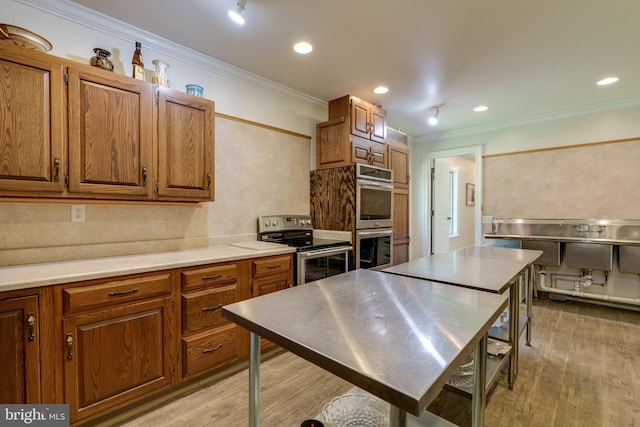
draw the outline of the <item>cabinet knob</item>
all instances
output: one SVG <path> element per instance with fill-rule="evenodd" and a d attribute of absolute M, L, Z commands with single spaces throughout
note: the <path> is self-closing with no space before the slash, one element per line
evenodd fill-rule
<path fill-rule="evenodd" d="M 60 162 L 61 164 L 60 158 L 55 158 L 54 161 L 54 165 L 55 171 L 54 180 L 55 182 L 59 182 L 60 180 Z"/>
<path fill-rule="evenodd" d="M 67 358 L 68 360 L 72 360 L 73 354 L 72 352 L 73 348 L 73 337 L 71 333 L 68 333 L 66 336 L 67 352 Z"/>
<path fill-rule="evenodd" d="M 35 314 L 33 313 L 28 313 L 27 317 L 28 331 L 28 340 L 30 341 L 34 341 L 35 337 Z"/>

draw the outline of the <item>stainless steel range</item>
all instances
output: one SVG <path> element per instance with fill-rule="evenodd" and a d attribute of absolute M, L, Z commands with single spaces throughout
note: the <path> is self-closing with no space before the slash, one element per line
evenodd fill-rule
<path fill-rule="evenodd" d="M 286 245 L 296 247 L 296 265 L 295 284 L 298 285 L 321 279 L 348 271 L 348 257 L 353 248 L 349 241 L 314 237 L 311 217 L 303 215 L 280 215 L 278 216 L 259 216 L 258 221 L 258 240 Z"/>

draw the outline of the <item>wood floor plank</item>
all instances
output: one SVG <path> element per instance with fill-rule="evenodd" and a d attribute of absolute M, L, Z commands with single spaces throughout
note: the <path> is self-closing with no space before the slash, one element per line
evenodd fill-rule
<path fill-rule="evenodd" d="M 519 371 L 513 390 L 509 390 L 504 374 L 489 393 L 484 423 L 489 427 L 584 427 L 640 426 L 640 355 L 640 314 L 630 311 L 570 302 L 560 303 L 541 296 L 533 305 L 533 333 L 532 346 L 520 345 Z M 290 353 L 285 352 L 261 364 L 261 422 L 264 427 L 298 427 L 302 420 L 318 414 L 331 397 L 341 395 L 353 387 L 348 383 Z M 215 427 L 246 427 L 248 423 L 248 375 L 246 370 L 123 424 L 127 427 L 200 426 Z M 465 426 L 470 425 L 470 401 L 451 393 L 442 393 L 430 407 L 457 424 Z"/>

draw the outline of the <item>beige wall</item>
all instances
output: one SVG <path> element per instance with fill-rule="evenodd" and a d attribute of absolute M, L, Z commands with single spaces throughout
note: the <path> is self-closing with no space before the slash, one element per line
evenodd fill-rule
<path fill-rule="evenodd" d="M 483 162 L 484 172 L 484 215 L 503 218 L 636 219 L 640 218 L 640 192 L 638 188 L 640 181 L 640 140 L 572 147 L 560 149 L 518 153 L 509 155 L 485 157 Z"/>
<path fill-rule="evenodd" d="M 282 213 L 309 214 L 309 139 L 235 120 L 216 117 L 215 201 L 194 205 L 91 203 L 85 201 L 86 223 L 70 223 L 70 203 L 22 202 L 0 202 L 0 266 L 30 263 L 170 250 L 205 246 L 211 242 L 255 239 L 257 216 Z"/>

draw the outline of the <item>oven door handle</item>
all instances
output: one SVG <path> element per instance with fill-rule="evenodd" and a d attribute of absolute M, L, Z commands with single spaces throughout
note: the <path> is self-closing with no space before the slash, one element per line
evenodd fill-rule
<path fill-rule="evenodd" d="M 329 256 L 339 254 L 347 252 L 354 248 L 351 246 L 343 246 L 338 248 L 332 248 L 321 250 L 317 250 L 305 252 L 300 252 L 299 255 L 305 259 L 316 258 L 325 256 Z"/>
<path fill-rule="evenodd" d="M 383 183 L 372 181 L 364 181 L 360 180 L 358 184 L 359 184 L 361 188 L 376 189 L 394 190 L 393 189 L 393 185 L 391 184 Z"/>
<path fill-rule="evenodd" d="M 358 237 L 378 237 L 391 236 L 393 232 L 393 230 L 388 230 L 386 231 L 357 231 L 357 233 L 356 233 Z"/>

